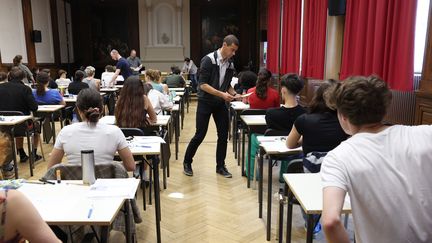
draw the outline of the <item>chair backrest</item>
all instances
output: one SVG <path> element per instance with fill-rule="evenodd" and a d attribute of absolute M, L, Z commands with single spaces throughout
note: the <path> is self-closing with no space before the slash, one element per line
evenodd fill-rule
<path fill-rule="evenodd" d="M 265 115 L 267 110 L 265 109 L 246 109 L 241 112 L 241 115 Z"/>
<path fill-rule="evenodd" d="M 82 180 L 82 166 L 79 164 L 57 164 L 49 169 L 43 177 L 48 180 L 56 180 L 56 170 L 59 169 L 61 173 L 62 180 Z M 115 162 L 109 162 L 107 163 L 103 163 L 95 165 L 95 170 L 96 178 L 129 178 L 126 170 L 121 163 Z"/>
<path fill-rule="evenodd" d="M 121 128 L 121 130 L 125 136 L 125 137 L 134 136 L 145 136 L 144 132 L 141 129 L 137 128 Z"/>
<path fill-rule="evenodd" d="M 290 131 L 285 131 L 274 129 L 269 128 L 265 131 L 264 136 L 286 136 L 288 135 Z"/>
<path fill-rule="evenodd" d="M 304 173 L 303 166 L 303 159 L 294 159 L 288 162 L 287 170 L 287 173 Z"/>
<path fill-rule="evenodd" d="M 24 113 L 20 111 L 0 111 L 0 115 L 5 116 L 19 116 L 24 115 Z"/>

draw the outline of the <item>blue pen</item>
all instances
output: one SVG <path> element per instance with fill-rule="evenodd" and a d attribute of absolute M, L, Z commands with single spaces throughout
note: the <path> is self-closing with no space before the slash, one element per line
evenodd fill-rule
<path fill-rule="evenodd" d="M 88 212 L 88 219 L 92 217 L 91 216 L 93 211 L 93 205 L 91 205 L 91 207 Z"/>

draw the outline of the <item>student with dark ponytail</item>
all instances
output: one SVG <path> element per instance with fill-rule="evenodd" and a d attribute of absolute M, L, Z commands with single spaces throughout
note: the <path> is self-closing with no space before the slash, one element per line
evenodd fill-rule
<path fill-rule="evenodd" d="M 275 108 L 280 106 L 280 100 L 278 91 L 271 87 L 270 88 L 272 73 L 267 69 L 264 68 L 259 71 L 258 76 L 256 87 L 250 88 L 246 93 L 253 93 L 249 96 L 248 101 L 251 109 L 262 109 Z"/>
<path fill-rule="evenodd" d="M 48 88 L 49 80 L 50 80 L 48 74 L 45 72 L 40 72 L 37 74 L 36 81 L 36 88 L 33 92 L 33 96 L 34 96 L 37 103 L 43 105 L 56 105 L 58 104 L 65 105 L 65 100 L 64 102 L 63 98 L 58 91 L 58 90 Z"/>
<path fill-rule="evenodd" d="M 60 163 L 65 153 L 69 164 L 81 164 L 81 150 L 93 150 L 96 164 L 101 163 L 112 162 L 116 151 L 122 160 L 126 170 L 131 171 L 135 170 L 135 163 L 131 151 L 129 150 L 127 142 L 122 132 L 117 126 L 98 123 L 103 107 L 102 100 L 98 91 L 91 89 L 84 89 L 78 93 L 76 106 L 78 113 L 82 120 L 82 122 L 72 124 L 63 128 L 60 132 L 56 140 L 48 165 L 49 168 L 56 164 Z"/>

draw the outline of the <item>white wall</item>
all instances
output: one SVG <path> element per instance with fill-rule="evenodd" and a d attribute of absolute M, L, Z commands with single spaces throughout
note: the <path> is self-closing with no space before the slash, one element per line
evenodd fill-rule
<path fill-rule="evenodd" d="M 38 43 L 35 43 L 36 57 L 36 63 L 55 63 L 54 51 L 53 38 L 51 17 L 50 4 L 50 0 L 31 0 L 33 27 L 34 30 L 41 30 L 42 42 Z"/>
<path fill-rule="evenodd" d="M 146 69 L 158 69 L 162 71 L 169 71 L 172 65 L 182 65 L 184 58 L 190 56 L 190 0 L 139 0 L 138 4 L 139 10 L 139 27 L 140 49 L 141 58 Z M 169 39 L 165 44 L 161 38 L 164 32 Z"/>
<path fill-rule="evenodd" d="M 0 15 L 0 45 L 1 63 L 12 63 L 13 58 L 18 54 L 23 56 L 23 62 L 27 64 L 27 54 L 24 29 L 24 24 L 22 10 L 22 6 L 21 1 L 15 0 L 1 0 Z"/>
<path fill-rule="evenodd" d="M 74 62 L 73 45 L 72 27 L 71 14 L 70 4 L 66 2 L 66 21 L 65 19 L 64 0 L 57 0 L 57 9 L 58 23 L 59 37 L 60 47 L 61 63 L 68 63 L 67 43 L 67 39 L 68 37 L 69 47 L 69 60 L 71 63 Z M 68 26 L 68 36 L 67 38 L 66 31 L 66 22 Z"/>

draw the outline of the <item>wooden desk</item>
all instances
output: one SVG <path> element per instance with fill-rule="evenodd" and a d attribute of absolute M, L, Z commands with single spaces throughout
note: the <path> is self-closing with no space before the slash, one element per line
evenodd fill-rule
<path fill-rule="evenodd" d="M 311 243 L 313 240 L 313 214 L 322 214 L 323 198 L 321 177 L 320 173 L 306 173 L 304 174 L 284 174 L 283 177 L 286 183 L 285 190 L 285 195 L 288 196 L 287 223 L 287 229 L 286 242 L 291 242 L 292 213 L 292 209 L 294 198 L 298 201 L 302 208 L 308 216 L 307 238 L 305 242 Z M 351 206 L 347 195 L 343 206 L 342 213 L 351 213 Z M 279 222 L 279 239 L 282 239 L 283 219 L 283 210 L 281 211 Z"/>
<path fill-rule="evenodd" d="M 81 181 L 62 181 L 62 183 L 53 185 L 47 184 L 31 184 L 25 183 L 18 190 L 22 192 L 32 203 L 38 211 L 44 221 L 51 225 L 98 225 L 102 227 L 101 242 L 108 242 L 109 233 L 109 229 L 115 218 L 122 206 L 126 206 L 125 201 L 132 198 L 126 195 L 110 195 L 109 197 L 99 196 L 94 196 L 94 193 L 89 189 L 92 187 L 83 185 Z M 126 186 L 127 190 L 132 190 L 135 194 L 139 184 L 139 179 L 127 178 L 129 179 L 98 179 L 97 183 L 101 180 L 112 181 L 116 184 L 121 181 Z M 127 242 L 131 242 L 130 224 L 126 224 Z M 92 213 L 89 212 L 92 207 Z"/>
<path fill-rule="evenodd" d="M 180 129 L 180 109 L 179 104 L 174 104 L 173 108 L 171 110 L 174 117 L 174 127 L 175 145 L 175 153 L 176 161 L 178 158 L 179 143 Z"/>
<path fill-rule="evenodd" d="M 48 118 L 49 116 L 51 123 L 51 130 L 53 137 L 53 144 L 55 144 L 56 137 L 55 124 L 54 113 L 58 112 L 60 121 L 60 125 L 62 129 L 63 127 L 63 118 L 61 112 L 59 111 L 65 107 L 64 105 L 39 105 L 38 108 L 37 113 L 46 113 L 47 115 Z M 49 141 L 50 140 L 45 141 L 48 143 Z"/>
<path fill-rule="evenodd" d="M 273 160 L 287 156 L 292 155 L 298 154 L 302 152 L 302 148 L 300 147 L 293 149 L 288 149 L 285 144 L 285 137 L 277 136 L 258 136 L 257 138 L 261 148 L 263 149 L 264 153 L 259 152 L 261 155 L 259 161 L 260 174 L 259 189 L 259 217 L 262 218 L 263 196 L 263 160 L 264 154 L 267 154 L 269 158 L 268 165 L 268 181 L 267 204 L 267 213 L 266 236 L 268 241 L 270 240 L 271 228 L 272 189 L 272 176 Z"/>
<path fill-rule="evenodd" d="M 259 129 L 257 128 L 265 127 L 266 125 L 265 115 L 241 115 L 240 117 L 248 131 L 248 148 L 247 152 L 248 160 L 249 161 L 247 171 L 250 172 L 250 163 L 251 165 L 250 157 L 251 135 L 254 129 Z M 244 173 L 245 166 L 245 129 L 242 129 L 242 156 L 241 161 L 242 173 Z M 247 187 L 250 188 L 250 181 L 248 177 L 247 183 Z"/>
<path fill-rule="evenodd" d="M 0 116 L 0 126 L 3 126 L 9 128 L 9 131 L 11 135 L 12 141 L 12 156 L 14 163 L 15 180 L 19 178 L 18 169 L 17 163 L 18 164 L 16 156 L 17 155 L 16 151 L 15 136 L 14 129 L 15 131 L 15 126 L 23 123 L 34 118 L 30 115 L 25 115 L 23 116 Z M 30 173 L 32 177 L 33 175 L 33 165 L 34 159 L 33 155 L 31 151 L 31 147 L 30 138 L 27 132 L 27 141 L 30 160 L 29 164 L 30 168 Z"/>
<path fill-rule="evenodd" d="M 116 92 L 120 89 L 116 87 L 103 87 L 105 88 L 101 88 L 100 91 L 101 92 L 108 92 L 106 93 L 112 92 Z"/>
<path fill-rule="evenodd" d="M 153 142 L 156 140 L 162 138 L 155 136 L 134 136 L 133 141 L 128 141 L 129 145 L 129 149 L 130 149 L 133 155 L 159 155 L 161 151 L 161 143 Z M 157 238 L 157 242 L 160 243 L 161 241 L 160 223 L 161 219 L 160 193 L 159 176 L 159 165 L 158 160 L 152 158 L 152 164 L 149 164 L 153 172 L 154 180 L 153 187 L 154 185 L 155 209 L 156 228 Z M 150 200 L 150 206 L 151 204 L 151 198 Z"/>
<path fill-rule="evenodd" d="M 238 165 L 240 165 L 240 153 L 239 155 L 240 147 L 240 143 L 237 142 L 239 141 L 238 124 L 239 118 L 241 111 L 248 109 L 249 109 L 249 105 L 244 103 L 240 101 L 232 101 L 230 104 L 230 113 L 229 113 L 231 118 L 230 121 L 232 120 L 232 136 L 233 150 L 235 158 L 238 162 Z M 229 131 L 231 130 L 230 128 Z"/>

